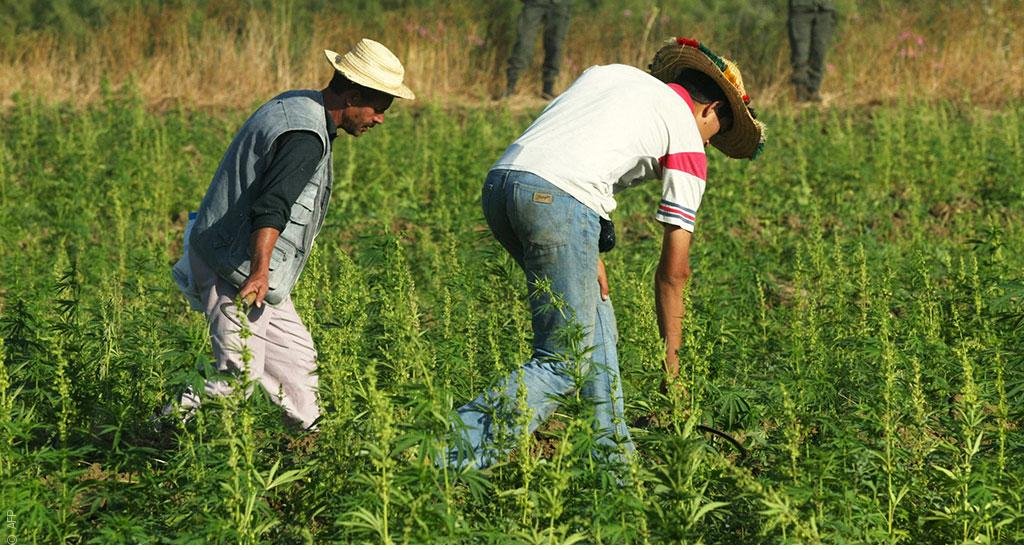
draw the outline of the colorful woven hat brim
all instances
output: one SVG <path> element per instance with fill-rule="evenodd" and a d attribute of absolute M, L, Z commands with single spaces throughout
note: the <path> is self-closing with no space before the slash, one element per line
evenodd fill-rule
<path fill-rule="evenodd" d="M 683 69 L 695 69 L 711 77 L 724 92 L 733 115 L 733 125 L 728 131 L 720 132 L 711 138 L 711 144 L 731 158 L 741 158 L 754 159 L 763 151 L 766 131 L 765 125 L 757 119 L 749 105 L 750 99 L 744 88 L 739 70 L 734 63 L 713 53 L 710 49 L 696 40 L 680 37 L 673 40 L 658 51 L 649 68 L 652 75 L 664 82 L 672 82 Z"/>

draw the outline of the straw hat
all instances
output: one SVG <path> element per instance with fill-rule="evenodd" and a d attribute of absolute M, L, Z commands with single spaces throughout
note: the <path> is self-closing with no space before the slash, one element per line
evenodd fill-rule
<path fill-rule="evenodd" d="M 716 55 L 703 44 L 693 39 L 679 37 L 662 47 L 656 54 L 649 68 L 651 74 L 664 82 L 672 82 L 683 69 L 695 69 L 711 77 L 725 93 L 733 115 L 733 125 L 727 132 L 720 132 L 710 139 L 711 144 L 731 158 L 755 158 L 762 152 L 765 141 L 765 125 L 757 119 L 753 109 L 749 107 L 750 98 L 745 89 L 739 69 L 732 61 Z"/>
<path fill-rule="evenodd" d="M 324 50 L 325 55 L 334 68 L 353 82 L 404 99 L 414 99 L 415 95 L 403 82 L 405 71 L 400 61 L 388 48 L 373 40 L 363 38 L 347 53 L 342 55 L 330 50 Z"/>

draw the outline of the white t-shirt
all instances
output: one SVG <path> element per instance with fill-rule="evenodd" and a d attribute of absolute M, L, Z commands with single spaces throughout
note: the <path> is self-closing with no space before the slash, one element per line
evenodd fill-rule
<path fill-rule="evenodd" d="M 510 145 L 492 168 L 527 171 L 546 179 L 607 219 L 616 206 L 614 194 L 641 181 L 658 178 L 662 180 L 662 198 L 655 216 L 657 220 L 692 231 L 705 186 L 707 163 L 703 142 L 690 106 L 690 96 L 680 85 L 664 83 L 643 71 L 631 66 L 616 64 L 590 67 L 562 94 L 551 103 L 522 135 Z"/>

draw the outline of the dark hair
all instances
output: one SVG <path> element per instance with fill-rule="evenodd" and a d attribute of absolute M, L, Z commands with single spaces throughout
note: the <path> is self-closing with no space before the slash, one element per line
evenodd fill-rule
<path fill-rule="evenodd" d="M 713 78 L 696 69 L 688 68 L 681 71 L 675 78 L 674 82 L 680 85 L 690 93 L 692 99 L 696 102 L 704 104 L 710 104 L 716 101 L 722 102 L 715 110 L 721 125 L 720 133 L 728 130 L 732 127 L 733 117 L 731 107 L 726 94 Z"/>
<path fill-rule="evenodd" d="M 373 102 L 377 98 L 383 100 L 392 96 L 384 92 L 361 85 L 352 81 L 339 71 L 336 70 L 328 86 L 331 91 L 339 95 L 347 91 L 354 91 L 358 93 L 360 97 L 369 102 Z"/>

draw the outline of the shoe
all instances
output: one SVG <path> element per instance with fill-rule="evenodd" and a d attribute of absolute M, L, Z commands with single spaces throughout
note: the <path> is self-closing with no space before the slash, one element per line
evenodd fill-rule
<path fill-rule="evenodd" d="M 556 95 L 553 91 L 553 83 L 544 83 L 542 90 L 541 97 L 546 100 L 550 100 L 555 99 Z"/>
<path fill-rule="evenodd" d="M 808 89 L 805 86 L 797 84 L 794 89 L 796 102 L 807 102 L 807 93 Z"/>
<path fill-rule="evenodd" d="M 169 402 L 163 406 L 159 412 L 152 414 L 148 420 L 151 424 L 159 426 L 184 425 L 189 423 L 195 418 L 196 412 L 196 408 L 190 408 L 186 409 L 176 402 Z"/>
<path fill-rule="evenodd" d="M 545 81 L 541 88 L 541 97 L 550 100 L 555 98 L 555 82 L 553 81 Z"/>
<path fill-rule="evenodd" d="M 822 97 L 818 91 L 807 86 L 801 85 L 796 86 L 796 98 L 798 102 L 819 103 L 822 101 Z"/>
<path fill-rule="evenodd" d="M 150 416 L 149 422 L 153 424 L 166 425 L 182 425 L 187 424 L 195 418 L 197 410 L 201 403 L 199 397 L 189 385 L 180 395 L 177 400 L 166 402 L 164 406 L 157 412 Z"/>
<path fill-rule="evenodd" d="M 505 89 L 504 92 L 498 94 L 495 99 L 499 100 L 503 100 L 508 99 L 515 95 L 515 93 L 517 82 L 514 80 L 509 80 Z"/>

